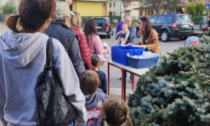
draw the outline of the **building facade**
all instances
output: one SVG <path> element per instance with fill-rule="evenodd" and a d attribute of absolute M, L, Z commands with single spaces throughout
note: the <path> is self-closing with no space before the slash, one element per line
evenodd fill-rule
<path fill-rule="evenodd" d="M 121 16 L 121 13 L 124 9 L 122 0 L 110 0 L 109 3 L 109 10 L 110 16 Z"/>
<path fill-rule="evenodd" d="M 76 11 L 80 13 L 81 16 L 109 16 L 109 0 L 75 0 L 74 2 L 73 0 L 72 7 L 72 11 Z"/>
<path fill-rule="evenodd" d="M 126 8 L 124 5 L 124 1 L 120 0 L 110 0 L 109 5 L 110 11 L 110 15 L 115 16 L 121 16 L 121 18 L 123 18 L 127 16 L 131 16 L 133 20 L 134 19 L 138 19 L 139 12 L 138 10 L 134 10 L 134 8 L 139 7 L 141 5 L 140 2 L 132 1 L 127 1 L 128 5 Z"/>

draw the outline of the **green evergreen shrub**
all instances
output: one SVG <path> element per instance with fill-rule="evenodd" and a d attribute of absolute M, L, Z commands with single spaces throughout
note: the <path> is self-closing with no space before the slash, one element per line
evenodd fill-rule
<path fill-rule="evenodd" d="M 149 72 L 148 72 L 139 79 L 135 93 L 129 96 L 130 116 L 136 126 L 210 126 L 210 37 L 205 36 L 200 39 L 200 43 L 197 45 L 186 47 L 182 47 L 169 54 L 169 58 L 163 57 L 161 62 L 158 66 L 151 68 Z"/>

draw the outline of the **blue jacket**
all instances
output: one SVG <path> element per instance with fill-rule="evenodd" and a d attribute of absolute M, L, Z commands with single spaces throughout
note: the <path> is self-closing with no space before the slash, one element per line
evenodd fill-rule
<path fill-rule="evenodd" d="M 135 30 L 133 26 L 129 26 L 129 30 L 130 32 L 127 42 L 124 44 L 134 43 L 135 35 Z"/>
<path fill-rule="evenodd" d="M 107 83 L 106 74 L 102 71 L 99 70 L 95 72 L 98 74 L 100 82 L 99 85 L 99 87 L 102 91 L 103 89 L 103 91 L 106 95 L 107 91 Z"/>
<path fill-rule="evenodd" d="M 83 63 L 77 39 L 76 40 L 76 35 L 68 26 L 63 23 L 59 21 L 55 21 L 57 22 L 51 22 L 51 23 L 48 28 L 44 31 L 49 37 L 52 37 L 57 39 L 61 42 L 68 54 L 72 62 L 78 76 L 83 72 L 85 71 L 84 63 Z"/>

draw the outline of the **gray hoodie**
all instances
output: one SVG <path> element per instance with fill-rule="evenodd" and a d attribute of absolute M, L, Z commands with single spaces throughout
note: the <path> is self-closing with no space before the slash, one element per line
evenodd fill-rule
<path fill-rule="evenodd" d="M 92 95 L 86 95 L 85 97 L 86 101 L 85 106 L 87 110 L 88 122 L 87 126 L 99 126 L 101 121 L 101 113 L 102 103 L 105 101 L 106 97 L 106 96 L 102 90 L 98 88 Z"/>
<path fill-rule="evenodd" d="M 0 36 L 0 120 L 4 125 L 11 126 L 36 126 L 35 115 L 36 105 L 35 92 L 34 90 L 38 77 L 43 70 L 46 62 L 46 43 L 49 37 L 44 34 L 39 32 L 31 34 L 29 33 L 16 33 L 9 31 L 4 34 Z M 78 117 L 76 121 L 80 126 L 86 126 L 87 118 L 85 106 L 85 100 L 84 96 L 81 91 L 79 85 L 79 81 L 75 71 L 71 62 L 65 50 L 58 40 L 53 39 L 53 50 L 55 65 L 55 67 L 62 82 L 65 94 L 67 95 L 71 103 L 75 106 L 78 111 Z"/>

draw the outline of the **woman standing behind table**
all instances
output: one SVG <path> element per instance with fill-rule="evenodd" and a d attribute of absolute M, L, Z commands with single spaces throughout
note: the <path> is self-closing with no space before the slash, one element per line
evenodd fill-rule
<path fill-rule="evenodd" d="M 141 17 L 139 20 L 139 21 L 138 25 L 140 30 L 139 33 L 139 43 L 134 44 L 137 45 L 141 45 L 142 48 L 146 48 L 145 49 L 154 53 L 158 53 L 159 51 L 159 42 L 158 35 L 156 31 L 152 26 L 151 23 L 147 17 Z"/>
<path fill-rule="evenodd" d="M 102 48 L 102 43 L 100 37 L 98 35 L 96 27 L 97 26 L 95 21 L 93 19 L 89 19 L 86 23 L 84 27 L 84 31 L 85 35 L 86 36 L 90 51 L 91 57 L 93 54 L 102 55 L 103 55 L 104 51 L 103 46 Z"/>
<path fill-rule="evenodd" d="M 81 55 L 85 66 L 86 70 L 92 70 L 92 66 L 91 61 L 90 51 L 88 45 L 87 40 L 84 34 L 83 33 L 82 34 L 80 30 L 81 28 L 81 17 L 79 13 L 78 12 L 74 12 L 73 11 L 74 15 L 71 15 L 70 22 L 70 26 L 74 33 L 76 33 L 78 38 L 79 46 Z"/>
<path fill-rule="evenodd" d="M 6 21 L 7 25 L 10 30 L 0 36 L 0 125 L 3 124 L 3 126 L 37 126 L 36 117 L 36 96 L 35 89 L 37 82 L 38 78 L 45 68 L 46 61 L 47 57 L 46 52 L 46 47 L 49 37 L 42 32 L 47 28 L 51 21 L 51 18 L 56 8 L 56 4 L 54 0 L 20 0 L 19 6 L 17 10 L 19 14 L 9 16 Z M 53 51 L 54 68 L 56 69 L 57 74 L 61 81 L 64 92 L 68 99 L 76 109 L 78 113 L 78 117 L 76 121 L 79 126 L 86 126 L 87 116 L 85 106 L 85 98 L 80 89 L 79 85 L 79 80 L 69 57 L 61 43 L 57 39 L 52 39 Z"/>

